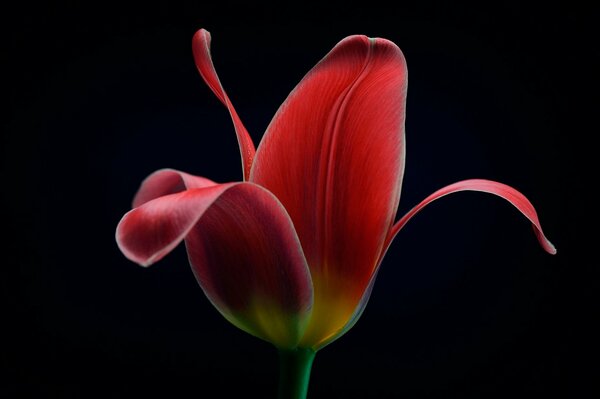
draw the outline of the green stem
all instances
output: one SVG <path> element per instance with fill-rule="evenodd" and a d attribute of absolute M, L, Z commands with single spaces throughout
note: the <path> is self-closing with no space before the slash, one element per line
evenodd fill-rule
<path fill-rule="evenodd" d="M 297 348 L 298 349 L 287 350 L 279 349 L 279 355 L 280 367 L 278 399 L 306 399 L 312 365 L 316 352 L 311 349 Z"/>

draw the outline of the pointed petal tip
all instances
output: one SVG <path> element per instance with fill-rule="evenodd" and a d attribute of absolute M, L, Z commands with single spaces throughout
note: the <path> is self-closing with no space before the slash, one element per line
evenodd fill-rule
<path fill-rule="evenodd" d="M 204 42 L 205 41 L 210 42 L 211 35 L 209 31 L 204 28 L 199 28 L 194 34 L 192 38 L 193 42 L 195 43 L 199 40 Z"/>
<path fill-rule="evenodd" d="M 548 253 L 552 255 L 556 255 L 557 254 L 557 250 L 553 243 L 545 237 L 545 236 L 541 231 L 534 227 L 534 233 L 535 233 L 538 240 L 543 249 Z"/>

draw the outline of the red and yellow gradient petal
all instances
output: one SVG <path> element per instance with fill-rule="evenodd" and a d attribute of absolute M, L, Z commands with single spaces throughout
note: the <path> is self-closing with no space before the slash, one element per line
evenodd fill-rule
<path fill-rule="evenodd" d="M 404 166 L 404 127 L 407 71 L 405 60 L 399 48 L 385 39 L 351 36 L 338 43 L 329 54 L 312 69 L 292 92 L 280 108 L 268 128 L 255 156 L 249 180 L 274 193 L 290 214 L 303 247 L 312 275 L 315 299 L 313 316 L 301 345 L 317 349 L 342 329 L 354 312 L 364 293 L 375 270 L 389 230 L 393 224 L 399 200 Z"/>
<path fill-rule="evenodd" d="M 347 324 L 339 335 L 341 335 L 352 328 L 364 310 L 368 301 L 372 287 L 373 287 L 379 267 L 387 250 L 400 230 L 405 226 L 408 221 L 430 203 L 449 194 L 465 191 L 471 191 L 489 193 L 500 197 L 506 200 L 518 209 L 531 223 L 536 237 L 542 248 L 547 252 L 551 254 L 556 254 L 556 250 L 554 246 L 546 237 L 543 232 L 536 210 L 528 199 L 519 191 L 505 184 L 485 179 L 468 179 L 451 184 L 438 190 L 427 197 L 414 207 L 397 222 L 390 231 L 385 245 L 385 249 L 381 254 L 376 271 L 373 275 L 370 283 L 354 313 Z"/>
<path fill-rule="evenodd" d="M 121 250 L 127 258 L 145 267 L 159 260 L 185 240 L 191 265 L 198 282 L 209 299 L 224 317 L 242 330 L 272 343 L 280 348 L 292 348 L 296 347 L 306 327 L 313 305 L 312 282 L 303 252 L 289 216 L 276 198 L 263 188 L 251 183 L 231 183 L 191 189 L 162 196 L 146 202 L 126 214 L 117 227 L 116 239 Z"/>

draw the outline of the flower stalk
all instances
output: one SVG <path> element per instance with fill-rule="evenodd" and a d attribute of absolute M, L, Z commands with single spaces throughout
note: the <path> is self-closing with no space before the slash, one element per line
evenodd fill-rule
<path fill-rule="evenodd" d="M 278 399 L 305 399 L 307 395 L 310 376 L 312 366 L 316 352 L 311 349 L 300 348 L 294 349 L 279 349 L 279 356 L 280 367 L 279 372 L 279 378 Z"/>

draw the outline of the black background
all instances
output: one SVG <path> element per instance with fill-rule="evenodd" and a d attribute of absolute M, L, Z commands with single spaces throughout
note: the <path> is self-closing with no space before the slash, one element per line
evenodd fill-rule
<path fill-rule="evenodd" d="M 518 393 L 569 398 L 599 394 L 597 356 L 598 278 L 596 257 L 584 257 L 585 217 L 591 193 L 582 189 L 594 178 L 589 140 L 597 133 L 597 124 L 587 124 L 593 118 L 598 49 L 593 39 L 595 10 L 567 6 L 526 7 L 508 3 L 487 8 L 429 3 L 418 6 L 395 1 L 391 7 L 368 2 L 360 6 L 276 6 L 218 4 L 184 7 L 163 5 L 27 5 L 2 13 L 2 90 L 5 101 L 2 120 L 2 194 L 3 206 L 2 293 L 3 315 L 2 376 L 9 380 L 0 386 L 11 397 L 109 398 L 276 397 L 277 355 L 273 347 L 234 328 L 213 309 L 190 273 L 183 246 L 149 270 L 125 260 L 114 242 L 114 231 L 142 179 L 157 168 L 172 167 L 223 182 L 241 179 L 239 155 L 229 115 L 199 77 L 192 60 L 191 37 L 198 28 L 207 28 L 213 35 L 213 59 L 224 86 L 257 144 L 272 115 L 301 77 L 342 38 L 351 34 L 385 37 L 400 45 L 408 61 L 407 164 L 399 216 L 437 188 L 464 178 L 479 177 L 499 180 L 520 189 L 535 205 L 546 233 L 559 250 L 555 257 L 539 248 L 528 222 L 504 200 L 478 193 L 458 193 L 428 207 L 399 234 L 383 263 L 371 300 L 362 318 L 349 333 L 316 355 L 309 398 L 480 398 L 511 397 Z"/>

